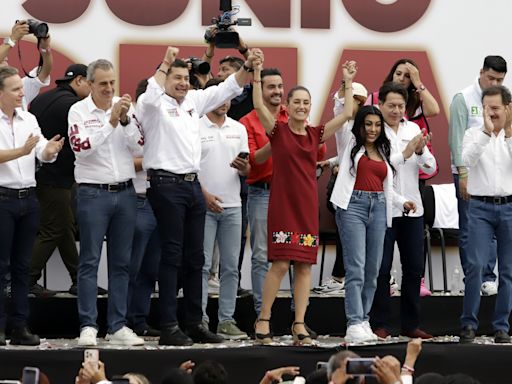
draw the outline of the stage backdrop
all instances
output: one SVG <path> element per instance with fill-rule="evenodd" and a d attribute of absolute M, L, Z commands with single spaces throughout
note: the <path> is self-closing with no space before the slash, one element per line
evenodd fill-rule
<path fill-rule="evenodd" d="M 252 26 L 237 28 L 250 47 L 261 47 L 266 55 L 265 65 L 281 68 L 287 90 L 297 83 L 308 86 L 312 95 L 311 121 L 314 125 L 332 118 L 332 95 L 339 85 L 341 77 L 340 66 L 347 59 L 357 59 L 359 68 L 357 81 L 365 84 L 370 91 L 377 89 L 394 61 L 404 57 L 412 58 L 419 64 L 422 80 L 437 99 L 441 107 L 441 114 L 430 121 L 433 134 L 432 144 L 441 170 L 431 183 L 451 182 L 449 151 L 447 140 L 447 118 L 449 103 L 456 92 L 474 81 L 487 54 L 498 54 L 510 60 L 510 50 L 505 26 L 509 23 L 510 3 L 506 0 L 495 0 L 491 3 L 472 0 L 254 0 L 234 1 L 240 8 L 239 17 L 252 17 Z M 180 46 L 182 57 L 201 56 L 205 48 L 203 34 L 212 17 L 220 13 L 218 0 L 3 0 L 0 16 L 0 31 L 7 37 L 15 20 L 32 18 L 49 22 L 53 49 L 56 58 L 52 78 L 59 78 L 70 62 L 88 63 L 99 58 L 110 59 L 117 68 L 119 92 L 133 94 L 138 80 L 151 75 L 169 45 Z M 26 38 L 27 43 L 21 44 L 22 65 L 29 70 L 38 62 L 33 38 Z M 323 229 L 332 228 L 333 222 L 330 214 L 325 210 L 325 186 L 328 176 L 323 175 L 319 183 L 319 196 L 321 200 L 321 225 Z M 238 54 L 235 50 L 216 49 L 213 68 L 215 74 L 218 60 L 228 54 Z M 17 48 L 8 56 L 11 64 L 20 68 Z M 333 155 L 335 146 L 331 139 L 328 155 Z"/>

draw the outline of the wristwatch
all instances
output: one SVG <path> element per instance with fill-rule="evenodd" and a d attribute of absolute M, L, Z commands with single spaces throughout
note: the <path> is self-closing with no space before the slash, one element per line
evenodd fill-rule
<path fill-rule="evenodd" d="M 417 92 L 419 93 L 425 90 L 427 88 L 422 84 L 418 87 Z"/>
<path fill-rule="evenodd" d="M 10 38 L 10 37 L 6 37 L 3 42 L 5 45 L 9 45 L 12 49 L 16 44 L 17 43 Z"/>
<path fill-rule="evenodd" d="M 124 122 L 120 120 L 120 124 L 123 126 L 128 126 L 126 125 L 130 124 L 131 120 L 129 116 L 126 116 L 126 120 Z"/>

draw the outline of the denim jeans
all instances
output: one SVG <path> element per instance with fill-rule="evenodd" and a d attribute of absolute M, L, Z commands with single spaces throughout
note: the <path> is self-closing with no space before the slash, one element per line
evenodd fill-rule
<path fill-rule="evenodd" d="M 478 314 L 480 302 L 480 288 L 482 280 L 482 271 L 489 261 L 481 255 L 487 255 L 486 252 L 493 237 L 497 238 L 497 251 L 499 283 L 492 323 L 494 330 L 509 331 L 509 318 L 512 308 L 512 260 L 509 253 L 512 248 L 512 203 L 499 205 L 471 199 L 468 208 L 468 247 L 466 251 L 465 289 L 461 326 L 469 326 L 478 329 Z"/>
<path fill-rule="evenodd" d="M 133 186 L 117 192 L 113 192 L 89 186 L 79 185 L 77 193 L 77 220 L 80 232 L 80 251 L 78 277 L 78 304 L 79 318 L 81 327 L 89 326 L 97 328 L 97 275 L 104 237 L 106 236 L 107 246 L 108 284 L 108 299 L 107 322 L 109 333 L 114 333 L 126 324 L 127 302 L 128 292 L 130 259 L 132 248 L 132 241 L 136 216 L 136 196 Z"/>
<path fill-rule="evenodd" d="M 338 208 L 336 212 L 336 221 L 339 229 L 343 250 L 343 256 L 346 273 L 345 278 L 345 309 L 348 326 L 359 324 L 364 321 L 368 321 L 377 284 L 377 278 L 382 259 L 384 240 L 386 229 L 386 204 L 384 192 L 370 192 L 353 190 L 350 202 L 346 210 Z"/>
<path fill-rule="evenodd" d="M 241 207 L 224 208 L 222 213 L 206 212 L 204 235 L 204 252 L 205 260 L 203 268 L 202 293 L 202 300 L 203 320 L 209 321 L 206 311 L 208 300 L 208 279 L 214 250 L 215 242 L 218 241 L 220 260 L 220 269 L 219 273 L 220 279 L 220 283 L 218 317 L 219 323 L 232 320 L 235 310 L 239 276 L 238 273 L 238 260 L 240 248 L 240 238 L 242 218 L 241 211 Z"/>
<path fill-rule="evenodd" d="M 0 256 L 0 331 L 4 331 L 6 323 L 6 313 L 4 297 L 5 277 L 10 267 L 11 277 L 11 308 L 10 321 L 13 328 L 20 328 L 26 325 L 29 312 L 28 293 L 29 268 L 33 246 L 35 241 L 40 219 L 39 203 L 33 191 L 31 195 L 21 199 L 4 196 L 0 196 L 0 245 L 1 249 Z"/>
<path fill-rule="evenodd" d="M 151 302 L 151 295 L 154 291 L 155 283 L 158 277 L 158 269 L 161 255 L 160 240 L 157 229 L 157 223 L 149 202 L 144 196 L 137 196 L 137 213 L 132 248 L 130 271 L 130 278 L 128 294 L 128 312 L 127 317 L 128 321 L 135 330 L 143 330 L 148 328 L 147 319 L 149 315 Z"/>
<path fill-rule="evenodd" d="M 377 282 L 377 287 L 371 313 L 372 325 L 376 328 L 389 329 L 389 317 L 391 305 L 390 288 L 390 276 L 393 260 L 395 241 L 398 245 L 402 269 L 402 277 L 400 305 L 401 330 L 406 331 L 411 331 L 419 328 L 420 314 L 420 285 L 423 269 L 423 236 L 424 226 L 423 217 L 394 217 L 392 228 L 388 228 L 385 236 L 383 257 Z"/>
<path fill-rule="evenodd" d="M 200 184 L 197 179 L 191 182 L 177 177 L 165 177 L 155 176 L 150 179 L 151 187 L 148 191 L 148 198 L 158 223 L 158 230 L 161 242 L 161 257 L 159 269 L 159 286 L 160 324 L 162 328 L 166 328 L 177 325 L 177 281 L 179 272 L 182 278 L 184 295 L 183 318 L 184 325 L 189 326 L 200 324 L 202 320 L 202 270 L 204 262 L 203 244 L 204 240 L 204 228 L 206 207 Z"/>
<path fill-rule="evenodd" d="M 254 304 L 256 313 L 260 314 L 262 303 L 262 292 L 265 277 L 269 267 L 267 251 L 267 225 L 268 207 L 270 191 L 262 188 L 254 187 L 249 185 L 248 201 L 247 203 L 250 231 L 250 240 L 252 253 L 251 260 L 252 265 L 251 270 L 252 287 Z"/>
<path fill-rule="evenodd" d="M 465 276 L 466 274 L 467 257 L 468 235 L 468 201 L 464 200 L 460 195 L 459 186 L 459 178 L 458 174 L 453 174 L 457 200 L 458 204 L 459 224 L 459 251 L 461 263 Z M 489 281 L 495 281 L 496 277 L 494 270 L 496 263 L 497 246 L 495 237 L 493 237 L 488 247 L 484 252 L 483 255 L 487 258 L 482 273 L 482 279 L 484 282 Z"/>

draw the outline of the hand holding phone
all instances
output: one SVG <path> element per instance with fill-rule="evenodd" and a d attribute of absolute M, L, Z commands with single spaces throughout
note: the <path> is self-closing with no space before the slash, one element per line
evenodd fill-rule
<path fill-rule="evenodd" d="M 346 373 L 357 376 L 371 376 L 375 375 L 372 369 L 376 358 L 348 358 L 346 364 Z"/>
<path fill-rule="evenodd" d="M 243 159 L 248 159 L 249 155 L 249 153 L 247 152 L 241 152 L 236 156 Z"/>

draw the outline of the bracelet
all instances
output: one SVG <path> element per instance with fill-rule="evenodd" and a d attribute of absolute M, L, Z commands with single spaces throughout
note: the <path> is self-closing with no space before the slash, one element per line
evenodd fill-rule
<path fill-rule="evenodd" d="M 208 59 L 212 59 L 214 57 L 213 53 L 210 57 L 210 54 L 209 56 L 206 50 L 204 54 L 205 54 L 205 55 Z"/>
<path fill-rule="evenodd" d="M 254 69 L 249 67 L 244 63 L 242 67 L 245 71 L 251 73 L 249 72 L 254 72 Z"/>
<path fill-rule="evenodd" d="M 346 87 L 343 89 L 347 90 L 351 89 L 352 90 L 354 89 L 351 87 Z"/>
<path fill-rule="evenodd" d="M 259 80 L 254 80 L 251 82 L 256 83 L 260 83 L 263 81 Z"/>
<path fill-rule="evenodd" d="M 165 71 L 159 68 L 158 71 L 159 72 L 160 72 L 166 75 L 166 77 L 168 73 Z"/>
<path fill-rule="evenodd" d="M 243 55 L 247 52 L 249 48 L 248 47 L 247 45 L 245 48 L 239 49 L 238 50 L 239 53 Z"/>
<path fill-rule="evenodd" d="M 51 53 L 51 51 L 52 51 L 50 47 L 46 48 L 46 49 L 44 48 L 40 48 L 40 52 L 43 53 Z"/>
<path fill-rule="evenodd" d="M 411 373 L 411 374 L 415 372 L 414 368 L 407 366 L 409 365 L 403 364 L 402 369 L 403 370 L 405 370 Z"/>
<path fill-rule="evenodd" d="M 163 63 L 170 67 L 171 65 L 171 63 L 167 60 L 165 59 L 161 62 Z"/>
<path fill-rule="evenodd" d="M 459 179 L 467 179 L 468 177 L 468 173 L 464 173 L 466 174 L 459 174 Z"/>

